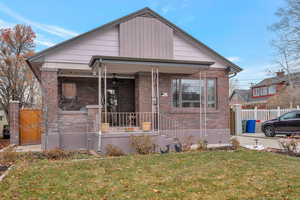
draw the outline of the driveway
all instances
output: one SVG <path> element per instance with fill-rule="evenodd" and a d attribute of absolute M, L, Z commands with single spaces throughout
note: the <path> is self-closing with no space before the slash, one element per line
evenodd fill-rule
<path fill-rule="evenodd" d="M 267 137 L 262 133 L 257 133 L 253 134 L 245 134 L 238 136 L 233 136 L 236 137 L 239 141 L 241 146 L 246 147 L 246 145 L 256 145 L 256 141 L 258 145 L 263 145 L 264 148 L 271 148 L 282 149 L 278 141 L 281 138 L 279 137 Z"/>

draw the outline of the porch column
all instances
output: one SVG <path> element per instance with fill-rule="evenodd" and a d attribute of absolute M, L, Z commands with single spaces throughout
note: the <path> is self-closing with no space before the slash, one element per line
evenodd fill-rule
<path fill-rule="evenodd" d="M 152 67 L 151 72 L 151 114 L 152 128 L 152 132 L 154 132 L 154 124 L 155 126 L 154 121 L 154 85 L 153 87 L 154 81 L 154 71 Z"/>
<path fill-rule="evenodd" d="M 105 123 L 107 123 L 107 67 L 105 63 L 104 68 L 104 101 L 105 117 Z"/>
<path fill-rule="evenodd" d="M 207 100 L 208 102 L 207 95 L 207 75 L 205 71 L 204 76 L 204 133 L 206 137 L 207 135 Z"/>
<path fill-rule="evenodd" d="M 157 130 L 159 134 L 160 124 L 160 105 L 159 96 L 160 98 L 159 89 L 159 71 L 157 66 L 156 71 L 156 96 L 157 112 Z"/>
<path fill-rule="evenodd" d="M 200 103 L 199 108 L 199 124 L 200 138 L 203 136 L 202 127 L 202 91 L 203 93 L 202 88 L 202 74 L 200 70 L 199 75 L 200 89 L 199 88 L 200 92 L 199 103 Z"/>
<path fill-rule="evenodd" d="M 19 109 L 20 111 L 19 105 L 19 101 L 11 101 L 9 104 L 9 125 L 10 137 L 10 144 L 19 145 L 20 143 L 20 138 L 19 121 Z"/>
<path fill-rule="evenodd" d="M 98 124 L 98 133 L 99 131 L 98 140 L 98 150 L 100 153 L 101 149 L 101 138 L 102 134 L 101 130 L 102 118 L 101 114 L 102 116 L 102 84 L 101 86 L 102 72 L 101 63 L 98 63 L 97 67 L 98 69 L 98 120 L 97 118 Z"/>
<path fill-rule="evenodd" d="M 157 128 L 158 134 L 159 132 L 159 122 L 160 124 L 159 115 L 159 78 L 159 71 L 157 66 L 155 70 L 153 66 L 151 72 L 151 73 L 151 105 L 152 123 L 152 130 L 154 133 L 155 129 L 155 119 L 156 117 Z"/>
<path fill-rule="evenodd" d="M 58 122 L 58 83 L 57 74 L 58 70 L 57 69 L 49 68 L 42 68 L 41 73 L 42 96 L 43 108 L 43 116 L 42 141 L 42 149 L 47 150 L 56 148 L 60 148 L 60 142 Z"/>

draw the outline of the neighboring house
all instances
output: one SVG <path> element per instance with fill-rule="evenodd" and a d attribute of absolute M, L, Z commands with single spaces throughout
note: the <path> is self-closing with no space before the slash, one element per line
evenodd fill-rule
<path fill-rule="evenodd" d="M 230 104 L 231 106 L 236 105 L 242 105 L 247 103 L 250 95 L 250 90 L 246 89 L 235 89 L 230 96 Z"/>
<path fill-rule="evenodd" d="M 261 108 L 273 108 L 278 106 L 285 107 L 289 107 L 289 103 L 285 97 L 284 101 L 284 97 L 288 95 L 287 93 L 288 77 L 284 72 L 280 71 L 281 72 L 277 72 L 275 77 L 267 78 L 254 85 L 248 90 L 234 90 L 230 98 L 230 105 L 241 104 L 243 108 L 252 108 L 256 107 Z M 294 92 L 297 92 L 300 88 L 299 89 L 300 81 L 300 72 L 292 73 L 291 76 L 292 79 L 295 84 L 295 88 L 296 88 Z"/>
<path fill-rule="evenodd" d="M 43 96 L 45 130 L 42 135 L 42 148 L 47 149 L 59 148 L 72 149 L 90 148 L 104 152 L 107 145 L 112 144 L 120 148 L 124 151 L 131 151 L 129 139 L 130 135 L 140 135 L 144 133 L 154 136 L 156 145 L 170 144 L 175 137 L 182 141 L 193 138 L 194 143 L 201 139 L 206 140 L 210 143 L 228 143 L 230 137 L 229 128 L 229 103 L 228 99 L 229 83 L 229 75 L 240 72 L 241 68 L 234 64 L 150 9 L 146 8 L 116 20 L 45 50 L 28 59 L 27 62 L 41 83 Z"/>

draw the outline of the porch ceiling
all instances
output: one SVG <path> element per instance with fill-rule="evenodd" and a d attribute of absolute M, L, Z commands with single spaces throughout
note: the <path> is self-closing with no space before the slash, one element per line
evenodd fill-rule
<path fill-rule="evenodd" d="M 90 62 L 89 67 L 95 67 L 96 63 L 106 64 L 107 68 L 107 72 L 112 73 L 133 74 L 137 72 L 151 72 L 152 67 L 157 67 L 160 73 L 170 73 L 191 74 L 196 73 L 200 70 L 208 69 L 210 65 L 214 64 L 214 62 L 208 61 L 195 61 L 177 60 L 159 59 L 141 58 L 119 57 L 97 56 L 93 56 Z"/>

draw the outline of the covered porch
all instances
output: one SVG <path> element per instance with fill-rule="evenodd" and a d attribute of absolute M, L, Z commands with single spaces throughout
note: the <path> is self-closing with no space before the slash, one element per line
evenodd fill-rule
<path fill-rule="evenodd" d="M 59 114 L 62 124 L 60 128 L 66 137 L 63 141 L 69 142 L 82 143 L 82 137 L 77 139 L 72 134 L 66 135 L 70 130 L 75 131 L 81 131 L 86 133 L 85 137 L 86 143 L 81 145 L 99 149 L 103 148 L 105 141 L 112 141 L 108 143 L 118 144 L 117 140 L 122 138 L 128 141 L 130 135 L 142 134 L 146 133 L 155 136 L 162 136 L 170 138 L 180 138 L 187 137 L 189 133 L 200 138 L 207 135 L 207 97 L 206 80 L 207 72 L 212 62 L 186 61 L 158 59 L 149 59 L 116 57 L 94 56 L 90 63 L 91 70 L 60 70 L 58 74 L 58 78 L 61 90 L 59 93 L 60 99 L 64 98 L 59 105 L 61 110 Z M 192 77 L 193 80 L 197 80 L 197 87 L 199 91 L 193 91 L 198 99 L 193 108 L 184 109 L 182 113 L 189 113 L 181 119 L 180 115 L 183 108 L 179 109 L 173 108 L 172 91 L 174 86 L 172 80 L 179 77 Z M 75 100 L 66 99 L 63 95 L 72 96 L 72 89 L 67 92 L 69 94 L 64 94 L 64 84 L 72 83 L 72 81 L 77 83 L 77 96 Z M 75 116 L 78 119 L 83 120 L 74 120 Z M 79 105 L 75 106 L 78 101 Z"/>
<path fill-rule="evenodd" d="M 90 63 L 91 72 L 77 72 L 79 76 L 93 77 L 92 83 L 97 91 L 93 96 L 95 104 L 84 104 L 89 108 L 97 108 L 96 119 L 98 131 L 109 132 L 122 131 L 135 131 L 142 127 L 143 122 L 150 124 L 151 129 L 143 128 L 153 131 L 159 131 L 161 126 L 167 126 L 168 123 L 159 123 L 163 120 L 159 114 L 164 112 L 160 110 L 161 106 L 165 107 L 172 103 L 171 99 L 173 87 L 171 82 L 166 85 L 166 82 L 162 81 L 166 76 L 175 78 L 176 77 L 194 75 L 193 79 L 199 79 L 198 91 L 194 91 L 200 103 L 197 107 L 199 113 L 206 112 L 206 106 L 201 107 L 206 104 L 206 91 L 203 85 L 203 80 L 206 79 L 206 71 L 213 62 L 186 61 L 178 60 L 154 59 L 150 59 L 119 57 L 93 56 Z M 66 70 L 60 72 L 60 77 L 77 77 L 76 72 Z M 160 102 L 161 98 L 166 100 Z M 91 98 L 86 100 L 91 102 Z M 68 79 L 65 78 L 63 82 Z"/>

